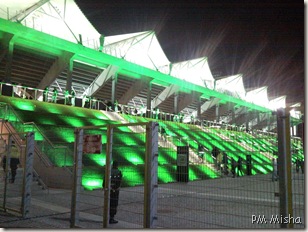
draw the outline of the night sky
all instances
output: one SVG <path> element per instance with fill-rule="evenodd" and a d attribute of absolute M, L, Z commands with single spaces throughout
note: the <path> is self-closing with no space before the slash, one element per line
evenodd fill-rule
<path fill-rule="evenodd" d="M 291 1 L 279 0 L 275 1 L 265 0 L 185 0 L 163 0 L 140 1 L 120 0 L 76 0 L 76 2 L 89 20 L 98 31 L 106 36 L 154 30 L 166 55 L 171 62 L 177 62 L 206 56 L 209 60 L 210 69 L 215 77 L 232 75 L 242 73 L 245 89 L 268 86 L 269 100 L 280 96 L 287 95 L 287 103 L 304 102 L 305 91 L 304 78 L 304 5 L 302 1 Z"/>

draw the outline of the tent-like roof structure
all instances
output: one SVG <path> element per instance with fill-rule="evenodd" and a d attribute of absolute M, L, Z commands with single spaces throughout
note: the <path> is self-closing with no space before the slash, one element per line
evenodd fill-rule
<path fill-rule="evenodd" d="M 242 74 L 238 74 L 236 75 L 235 75 L 216 80 L 215 85 L 215 90 L 223 93 L 228 92 L 233 93 L 232 95 L 241 99 L 245 99 L 245 95 L 246 93 L 243 82 Z"/>
<path fill-rule="evenodd" d="M 114 56 L 120 58 L 122 58 L 133 63 L 138 64 L 143 66 L 154 70 L 158 70 L 162 67 L 170 64 L 170 63 L 159 43 L 154 31 L 147 31 L 143 32 L 135 33 L 121 35 L 111 36 L 105 37 L 104 43 L 103 52 Z"/>
<path fill-rule="evenodd" d="M 269 106 L 272 110 L 276 110 L 280 108 L 285 108 L 286 106 L 286 96 L 283 96 L 279 97 L 269 101 Z"/>
<path fill-rule="evenodd" d="M 232 107 L 237 109 L 246 108 L 263 112 L 267 112 L 285 106 L 285 97 L 278 98 L 269 102 L 267 94 L 267 86 L 246 92 L 243 82 L 243 76 L 239 74 L 215 80 L 211 72 L 207 57 L 203 57 L 175 63 L 169 61 L 160 44 L 154 31 L 148 31 L 103 37 L 91 24 L 73 0 L 1 0 L 0 5 L 0 17 L 6 20 L 0 19 L 0 35 L 2 50 L 0 56 L 0 78 L 24 84 L 32 88 L 42 89 L 47 86 L 59 88 L 63 92 L 67 89 L 73 88 L 78 96 L 86 94 L 101 99 L 118 99 L 121 104 L 135 105 L 136 100 L 144 105 L 150 103 L 151 107 L 158 107 L 169 112 L 180 111 L 192 112 L 196 115 L 200 114 L 207 118 L 215 114 L 215 107 L 219 106 L 222 114 L 227 114 Z M 29 79 L 28 71 L 24 73 L 22 60 L 29 60 L 33 61 L 32 74 Z M 6 76 L 7 65 L 12 65 L 11 77 Z M 11 60 L 15 65 L 6 63 Z M 115 89 L 111 98 L 111 89 Z M 116 87 L 112 80 L 117 80 Z"/>
<path fill-rule="evenodd" d="M 269 102 L 268 98 L 267 89 L 269 87 L 265 86 L 264 87 L 258 88 L 247 92 L 245 97 L 247 101 L 261 106 L 267 107 L 269 106 Z"/>
<path fill-rule="evenodd" d="M 45 33 L 76 43 L 81 43 L 85 46 L 96 49 L 100 46 L 100 34 L 93 26 L 84 15 L 77 5 L 74 0 L 40 0 L 42 1 L 34 0 L 5 0 L 0 2 L 0 17 L 8 19 L 14 22 L 18 22 L 26 26 Z"/>
<path fill-rule="evenodd" d="M 214 79 L 210 70 L 207 57 L 201 57 L 203 58 L 191 59 L 193 60 L 184 61 L 176 63 L 172 63 L 170 67 L 169 73 L 170 75 L 197 85 L 204 86 L 210 89 L 214 89 Z M 166 73 L 166 68 L 169 68 L 165 66 L 165 70 L 162 71 Z"/>

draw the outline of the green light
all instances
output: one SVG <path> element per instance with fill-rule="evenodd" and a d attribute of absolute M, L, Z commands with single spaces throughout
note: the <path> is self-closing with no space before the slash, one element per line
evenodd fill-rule
<path fill-rule="evenodd" d="M 45 110 L 51 113 L 56 114 L 62 114 L 62 112 L 60 108 L 61 107 L 57 107 L 58 105 L 50 103 L 46 103 L 46 106 L 44 108 Z"/>
<path fill-rule="evenodd" d="M 138 144 L 134 138 L 134 134 L 133 133 L 125 135 L 126 134 L 118 133 L 120 134 L 115 134 L 114 136 L 115 140 L 119 141 L 119 143 L 124 144 L 129 146 L 132 145 L 140 145 L 139 142 Z"/>
<path fill-rule="evenodd" d="M 158 156 L 158 163 L 161 164 L 167 164 L 168 162 L 166 158 L 162 156 Z"/>
<path fill-rule="evenodd" d="M 142 159 L 138 157 L 134 156 L 130 156 L 125 158 L 131 162 L 131 163 L 135 165 L 139 164 L 143 164 L 144 163 Z"/>
<path fill-rule="evenodd" d="M 13 106 L 21 110 L 32 111 L 34 111 L 36 107 L 33 101 L 23 101 L 19 99 L 17 100 L 12 100 L 11 103 Z"/>
<path fill-rule="evenodd" d="M 74 113 L 75 116 L 80 117 L 87 117 L 87 113 L 86 115 L 85 111 L 81 110 L 81 107 L 79 110 L 75 110 Z M 72 108 L 72 110 L 74 109 L 76 108 Z"/>
<path fill-rule="evenodd" d="M 139 185 L 144 183 L 144 179 L 142 171 L 144 170 L 138 170 L 138 166 L 124 166 L 120 168 L 118 168 L 122 171 L 123 175 L 123 182 L 127 183 L 128 187 L 129 186 Z"/>
<path fill-rule="evenodd" d="M 211 178 L 217 178 L 219 176 L 218 173 L 209 167 L 203 165 L 200 165 L 196 166 L 196 169 L 200 171 L 198 172 L 200 172 Z"/>
<path fill-rule="evenodd" d="M 63 50 L 76 55 L 73 57 L 78 61 L 82 61 L 96 66 L 105 68 L 109 65 L 120 67 L 121 72 L 129 73 L 134 76 L 146 76 L 154 79 L 153 81 L 168 85 L 173 84 L 177 85 L 186 91 L 189 90 L 199 92 L 208 96 L 214 97 L 246 107 L 264 112 L 268 112 L 272 111 L 268 108 L 250 103 L 234 97 L 197 85 L 191 83 L 157 71 L 129 62 L 123 59 L 112 56 L 83 46 L 79 44 L 74 43 L 49 35 L 8 20 L 0 19 L 1 31 L 14 35 L 16 38 L 14 41 L 16 45 L 30 48 L 38 52 L 57 55 L 55 56 L 60 56 Z"/>
<path fill-rule="evenodd" d="M 266 174 L 269 172 L 267 171 L 260 165 L 255 165 L 254 168 L 259 170 L 261 173 Z"/>
<path fill-rule="evenodd" d="M 105 120 L 109 120 L 109 118 L 104 114 L 102 110 L 98 111 L 93 111 L 94 116 L 98 119 Z"/>
<path fill-rule="evenodd" d="M 85 189 L 89 190 L 98 189 L 96 188 L 101 188 L 102 186 L 103 181 L 101 176 L 99 177 L 95 176 L 89 177 L 88 178 L 83 176 L 82 179 L 82 184 Z"/>
<path fill-rule="evenodd" d="M 198 179 L 197 175 L 195 174 L 194 169 L 193 171 L 190 167 L 189 169 L 189 180 L 193 181 L 194 180 Z"/>
<path fill-rule="evenodd" d="M 106 156 L 101 154 L 88 154 L 87 156 L 88 158 L 96 163 L 101 166 L 105 166 L 106 162 Z"/>
<path fill-rule="evenodd" d="M 50 125 L 57 125 L 57 124 L 54 117 L 46 117 L 48 118 L 44 117 L 37 117 L 36 119 L 39 124 Z"/>
<path fill-rule="evenodd" d="M 65 121 L 65 122 L 71 126 L 76 127 L 80 127 L 84 126 L 84 121 L 82 119 L 70 117 L 64 117 L 61 119 Z"/>
<path fill-rule="evenodd" d="M 60 138 L 69 143 L 74 142 L 75 140 L 74 130 L 67 128 L 60 128 L 57 130 L 55 130 L 55 132 Z"/>
<path fill-rule="evenodd" d="M 159 182 L 163 183 L 174 182 L 175 182 L 175 174 L 172 175 L 172 173 L 175 173 L 176 169 L 175 171 L 175 166 L 158 166 L 158 176 Z"/>

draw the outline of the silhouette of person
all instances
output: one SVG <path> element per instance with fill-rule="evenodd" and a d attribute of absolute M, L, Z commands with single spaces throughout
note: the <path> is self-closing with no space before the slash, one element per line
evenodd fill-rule
<path fill-rule="evenodd" d="M 56 88 L 54 88 L 52 98 L 52 102 L 55 103 L 57 102 L 57 98 L 58 92 Z"/>
<path fill-rule="evenodd" d="M 232 156 L 231 161 L 231 169 L 232 177 L 235 178 L 236 174 L 236 168 L 237 164 L 234 158 Z"/>
<path fill-rule="evenodd" d="M 9 180 L 10 183 L 14 183 L 15 182 L 15 178 L 17 173 L 18 165 L 20 163 L 19 158 L 19 152 L 17 147 L 16 146 L 15 141 L 12 141 L 11 149 L 10 160 L 9 165 L 10 163 L 11 177 Z M 3 169 L 6 173 L 6 169 L 7 163 L 6 165 L 7 159 L 6 155 L 4 155 L 3 160 Z"/>
<path fill-rule="evenodd" d="M 115 160 L 113 163 L 111 171 L 111 177 L 110 175 L 111 180 L 110 191 L 110 202 L 109 219 L 109 223 L 112 224 L 118 223 L 118 221 L 114 219 L 115 216 L 117 212 L 117 208 L 119 199 L 119 195 L 122 179 L 122 174 L 121 170 L 118 169 L 118 162 Z M 105 184 L 103 181 L 103 185 L 105 188 Z"/>
<path fill-rule="evenodd" d="M 242 159 L 243 158 L 239 157 L 237 163 L 237 169 L 238 173 L 237 174 L 238 176 L 242 176 L 243 175 L 242 164 Z"/>
<path fill-rule="evenodd" d="M 272 176 L 272 181 L 277 181 L 278 179 L 278 171 L 277 160 L 278 159 L 274 158 L 272 160 L 273 169 Z"/>

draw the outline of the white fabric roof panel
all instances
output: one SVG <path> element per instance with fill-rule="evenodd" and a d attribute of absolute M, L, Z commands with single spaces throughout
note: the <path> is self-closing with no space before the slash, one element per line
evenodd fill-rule
<path fill-rule="evenodd" d="M 171 67 L 167 66 L 163 67 L 165 68 L 160 70 L 163 72 L 169 74 L 174 77 L 176 77 L 180 79 L 185 80 L 194 84 L 209 88 L 209 89 L 213 89 L 214 87 L 214 79 L 211 72 L 208 63 L 208 59 L 205 57 L 201 57 L 203 58 L 199 58 L 181 62 L 175 63 L 172 64 Z"/>
<path fill-rule="evenodd" d="M 0 17 L 8 20 L 14 17 L 26 9 L 27 9 L 39 2 L 39 0 L 26 0 L 28 1 L 22 0 L 1 0 L 0 3 Z"/>
<path fill-rule="evenodd" d="M 252 90 L 246 93 L 246 98 L 245 96 L 246 101 L 262 106 L 267 107 L 269 106 L 269 102 L 267 92 L 267 86 L 259 88 Z"/>
<path fill-rule="evenodd" d="M 103 52 L 117 57 L 122 58 L 128 61 L 154 70 L 159 70 L 163 66 L 169 65 L 170 62 L 166 56 L 160 45 L 154 32 L 152 31 L 146 31 L 144 32 L 134 33 L 122 35 L 115 36 L 105 37 L 104 43 Z"/>
<path fill-rule="evenodd" d="M 79 34 L 82 38 L 83 45 L 98 50 L 100 34 L 91 24 L 73 0 L 50 0 L 33 11 L 20 18 L 23 25 L 66 40 L 76 43 L 79 41 Z M 26 10 L 40 2 L 41 1 L 7 0 L 1 1 L 0 7 L 1 17 L 7 18 L 7 12 L 9 12 L 9 19 L 23 15 Z"/>
<path fill-rule="evenodd" d="M 241 99 L 244 99 L 246 94 L 246 91 L 244 87 L 243 81 L 242 74 L 236 74 L 238 75 L 233 75 L 222 79 L 216 80 L 215 85 L 215 90 L 220 92 L 224 92 L 226 90 L 232 92 L 237 97 Z"/>
<path fill-rule="evenodd" d="M 282 96 L 277 98 L 276 98 L 270 101 L 269 102 L 269 108 L 273 110 L 276 110 L 280 108 L 285 108 L 286 106 L 286 96 Z"/>

